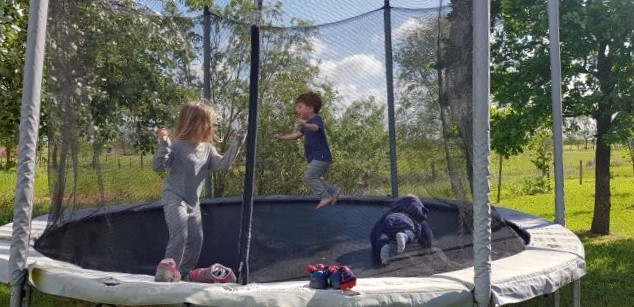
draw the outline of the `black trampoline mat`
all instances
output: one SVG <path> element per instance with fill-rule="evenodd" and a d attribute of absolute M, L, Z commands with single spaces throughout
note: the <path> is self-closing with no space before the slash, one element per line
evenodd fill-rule
<path fill-rule="evenodd" d="M 250 282 L 269 282 L 307 279 L 306 265 L 318 263 L 348 265 L 358 277 L 423 277 L 473 266 L 472 212 L 470 204 L 442 200 L 422 199 L 430 211 L 428 220 L 436 239 L 436 248 L 426 249 L 415 243 L 410 243 L 402 254 L 395 254 L 387 265 L 380 265 L 371 257 L 370 232 L 374 224 L 387 210 L 392 198 L 343 198 L 335 205 L 316 210 L 316 199 L 305 197 L 265 197 L 255 199 L 249 266 Z M 153 275 L 156 264 L 162 259 L 168 237 L 162 209 L 157 203 L 127 206 L 125 210 L 108 210 L 47 230 L 36 242 L 36 249 L 48 257 L 72 263 L 90 269 Z M 237 269 L 239 261 L 239 236 L 241 216 L 241 198 L 229 198 L 202 202 L 201 207 L 203 216 L 204 242 L 198 267 L 207 266 L 217 262 Z M 509 256 L 524 250 L 524 241 L 492 210 L 492 260 Z"/>

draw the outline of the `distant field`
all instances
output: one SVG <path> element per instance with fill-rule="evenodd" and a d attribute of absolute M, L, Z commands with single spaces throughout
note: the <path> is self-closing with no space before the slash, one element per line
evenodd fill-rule
<path fill-rule="evenodd" d="M 621 150 L 614 150 L 612 160 L 612 206 L 611 225 L 612 235 L 604 237 L 595 237 L 588 234 L 592 217 L 594 201 L 594 152 L 589 150 L 579 150 L 567 146 L 564 156 L 565 164 L 565 185 L 566 219 L 567 226 L 581 238 L 586 249 L 588 275 L 582 279 L 582 305 L 595 306 L 625 306 L 631 304 L 631 295 L 634 290 L 634 229 L 631 225 L 634 220 L 634 174 L 630 161 L 626 160 L 625 152 Z M 526 154 L 503 161 L 503 170 L 500 200 L 498 206 L 511 208 L 553 220 L 554 216 L 554 196 L 552 192 L 534 195 L 518 195 L 517 192 L 527 178 L 538 177 L 538 172 L 530 162 L 530 156 Z M 102 157 L 102 162 L 109 163 L 108 172 L 105 176 L 109 189 L 115 189 L 130 199 L 156 199 L 160 193 L 161 177 L 150 170 L 147 159 L 142 169 L 139 157 L 128 157 L 123 161 L 111 158 L 106 162 Z M 15 185 L 15 173 L 0 172 L 0 219 L 3 224 L 11 220 Z M 47 213 L 49 201 L 48 182 L 45 168 L 38 168 L 36 180 L 36 215 Z M 51 296 L 35 291 L 31 305 L 47 307 L 72 306 L 94 306 L 93 303 L 83 302 Z M 491 199 L 495 202 L 497 195 L 497 187 L 498 161 L 496 156 L 491 158 Z M 550 306 L 554 304 L 553 295 L 546 297 L 541 297 L 513 306 Z M 572 306 L 572 287 L 567 287 L 562 290 L 562 306 Z M 0 285 L 0 301 L 9 302 L 10 290 L 8 285 Z M 96 180 L 88 180 L 83 184 L 82 189 L 96 191 Z M 91 178 L 90 161 L 84 161 L 86 178 Z M 579 183 L 579 161 L 582 161 L 583 183 Z"/>

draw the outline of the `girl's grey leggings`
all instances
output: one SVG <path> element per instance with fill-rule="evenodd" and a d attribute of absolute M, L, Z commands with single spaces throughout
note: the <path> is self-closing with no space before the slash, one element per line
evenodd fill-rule
<path fill-rule="evenodd" d="M 202 247 L 203 239 L 202 219 L 199 205 L 191 206 L 182 201 L 175 203 L 168 203 L 163 206 L 164 213 L 168 228 L 169 238 L 165 254 L 165 258 L 171 258 L 176 262 L 183 277 L 185 277 L 197 264 Z"/>

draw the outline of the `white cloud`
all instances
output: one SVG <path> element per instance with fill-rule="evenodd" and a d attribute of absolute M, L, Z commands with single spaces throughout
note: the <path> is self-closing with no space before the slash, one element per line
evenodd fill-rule
<path fill-rule="evenodd" d="M 421 20 L 419 19 L 413 18 L 409 18 L 408 20 L 404 22 L 397 28 L 392 32 L 392 39 L 393 41 L 397 41 L 402 39 L 406 37 L 413 31 L 414 31 L 422 26 L 421 24 Z"/>
<path fill-rule="evenodd" d="M 319 63 L 320 75 L 320 81 L 330 83 L 336 88 L 343 98 L 343 103 L 348 104 L 355 100 L 367 97 L 372 95 L 376 97 L 378 101 L 382 101 L 385 94 L 385 70 L 384 63 L 372 55 L 364 54 L 357 54 L 347 57 L 339 61 L 330 60 Z"/>
<path fill-rule="evenodd" d="M 313 48 L 313 53 L 314 55 L 318 55 L 324 53 L 328 48 L 328 46 L 320 39 L 316 37 L 311 37 L 309 40 L 309 41 Z"/>

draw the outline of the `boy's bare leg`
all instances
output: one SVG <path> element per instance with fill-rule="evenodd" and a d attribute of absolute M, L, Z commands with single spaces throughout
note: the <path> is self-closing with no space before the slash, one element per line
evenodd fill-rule
<path fill-rule="evenodd" d="M 335 205 L 340 195 L 342 190 L 341 189 L 336 187 L 336 191 L 331 195 L 332 200 L 331 204 L 334 205 Z"/>

